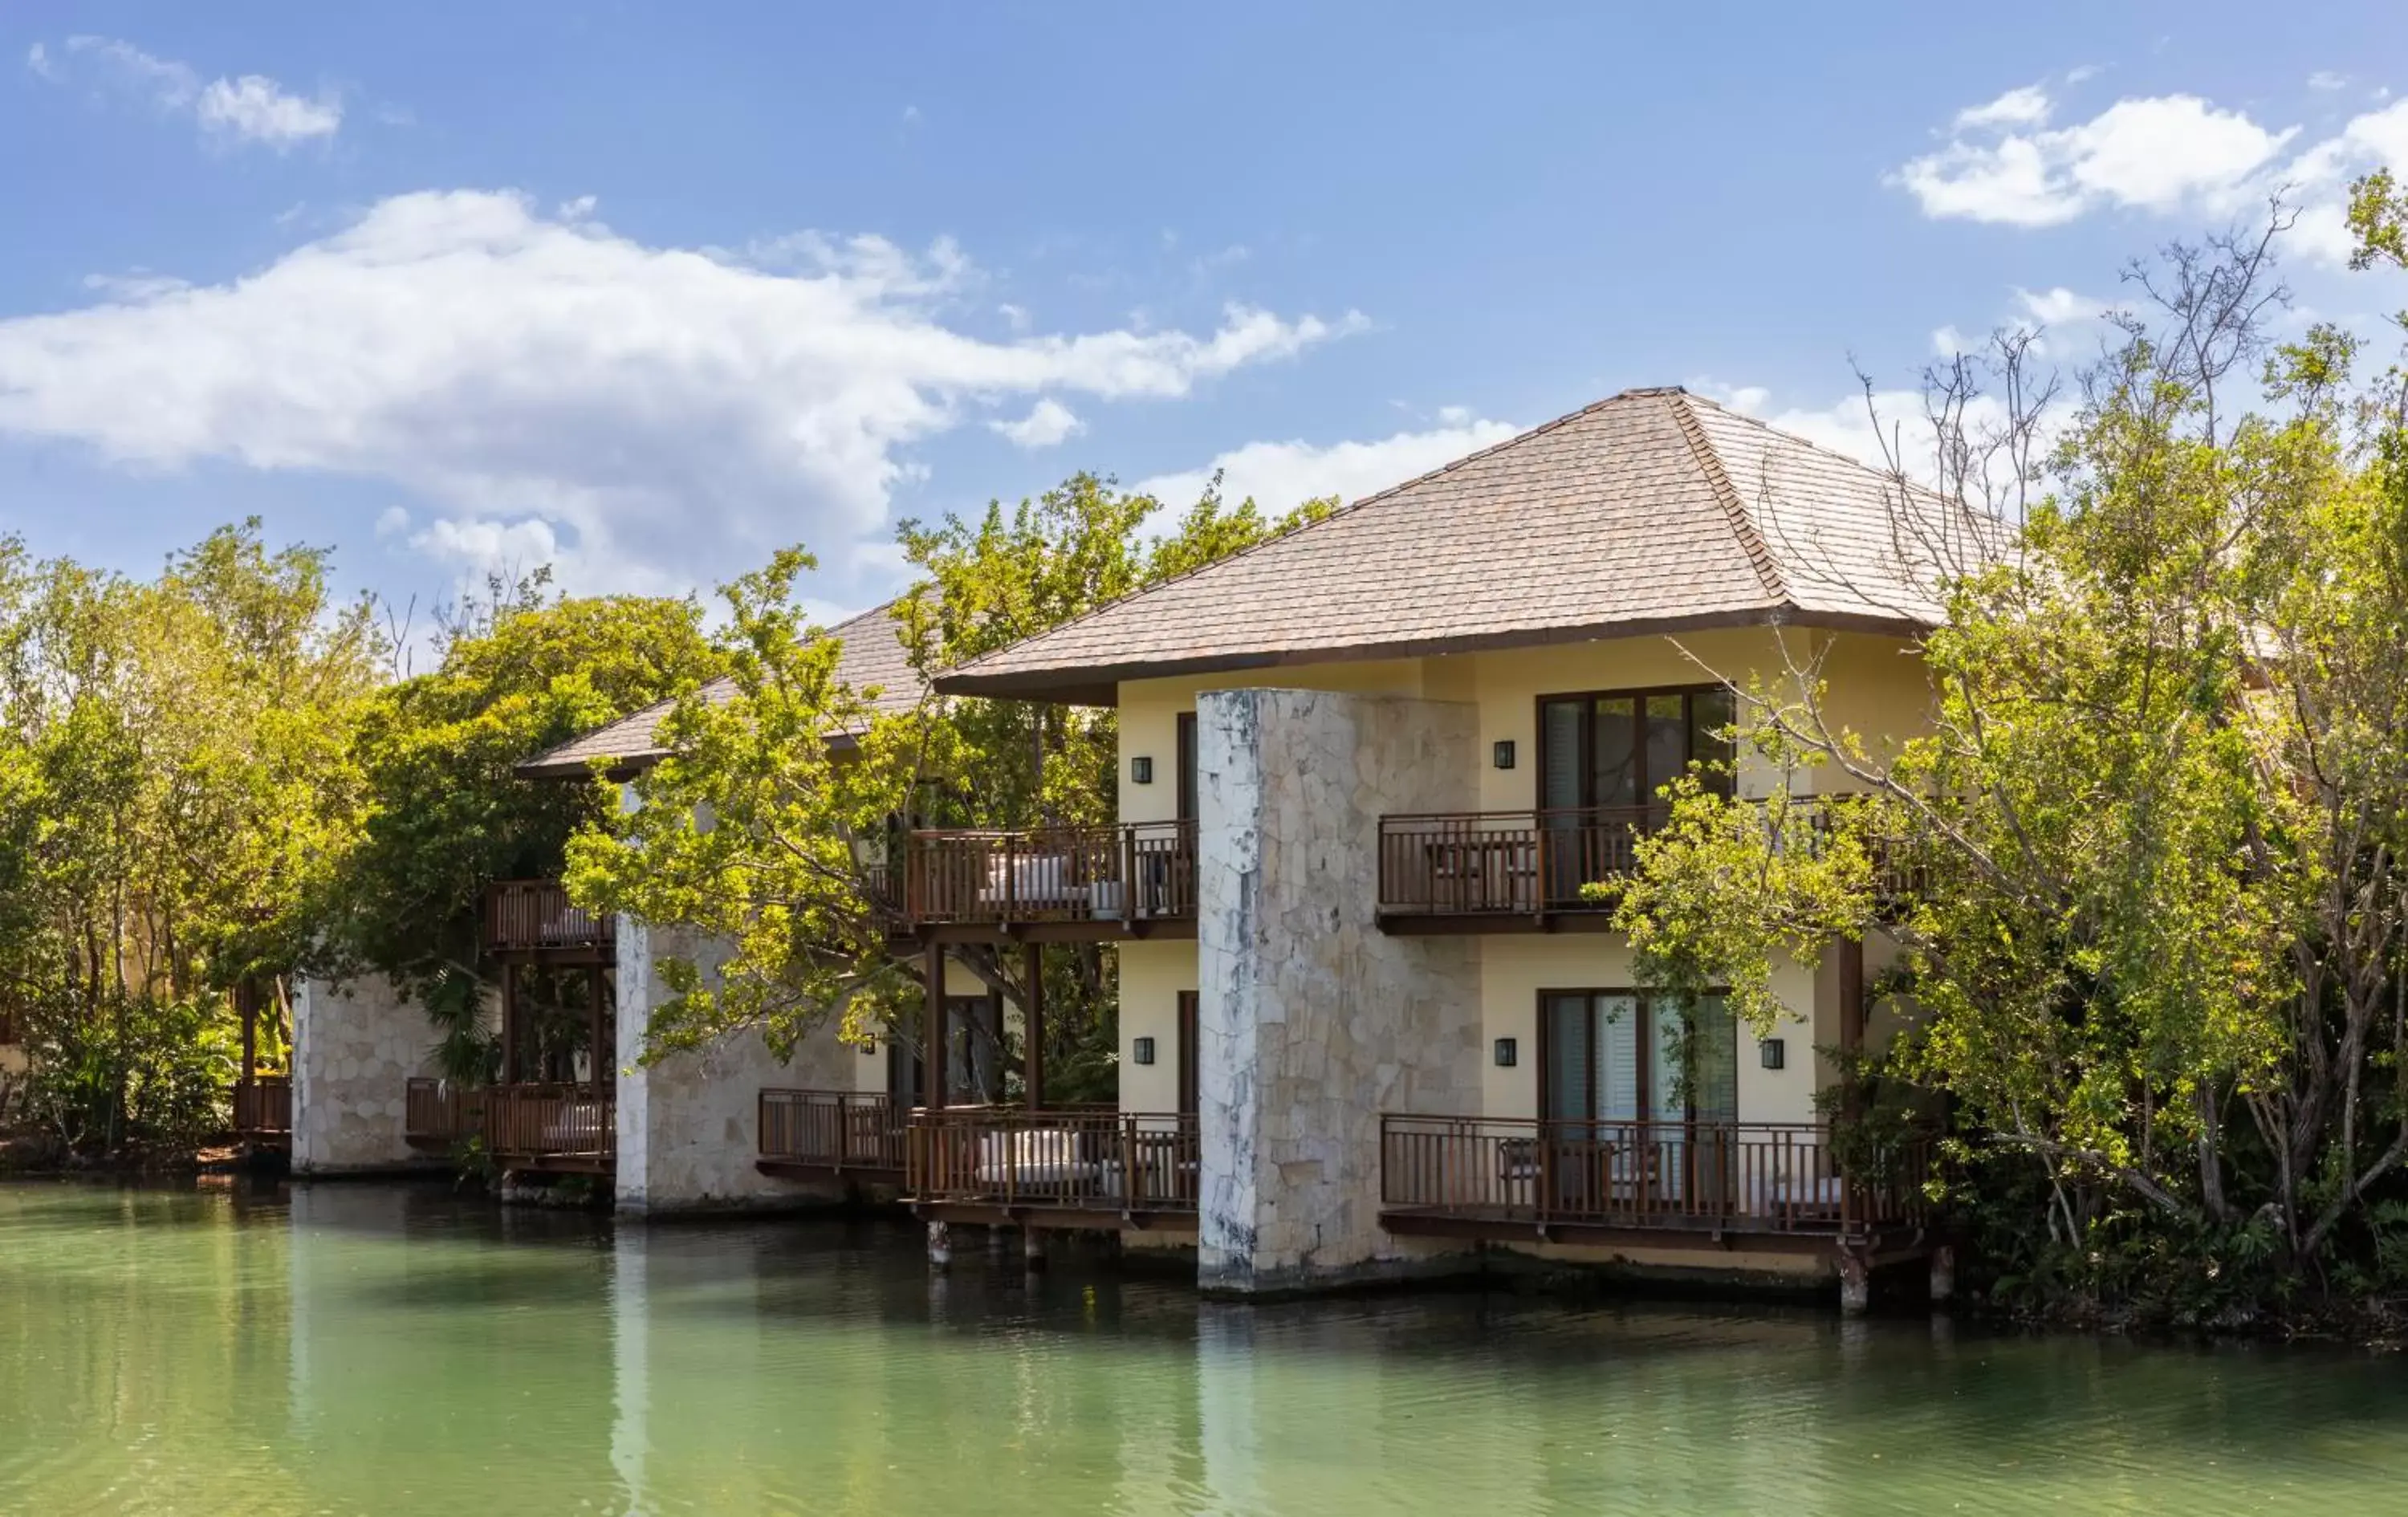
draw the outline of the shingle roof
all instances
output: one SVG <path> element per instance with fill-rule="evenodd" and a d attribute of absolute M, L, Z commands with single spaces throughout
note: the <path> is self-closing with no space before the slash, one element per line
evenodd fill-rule
<path fill-rule="evenodd" d="M 1116 680 L 1349 658 L 1405 656 L 1721 624 L 1784 622 L 1906 630 L 1937 619 L 1922 521 L 1961 536 L 1975 530 L 1967 514 L 1920 492 L 1905 502 L 1922 520 L 1914 532 L 1899 533 L 1900 492 L 1891 477 L 1675 388 L 1630 390 L 1351 506 L 1323 521 L 1119 601 L 1052 631 L 949 670 L 935 682 L 939 692 L 1110 702 Z"/>
<path fill-rule="evenodd" d="M 838 678 L 859 694 L 876 690 L 869 705 L 881 713 L 909 709 L 922 695 L 922 687 L 909 662 L 893 615 L 900 601 L 884 604 L 829 629 L 829 635 L 843 643 L 838 665 Z M 517 772 L 527 778 L 574 778 L 589 774 L 596 761 L 604 761 L 612 772 L 641 768 L 666 754 L 656 729 L 676 703 L 673 699 L 655 703 L 521 764 Z M 725 701 L 736 692 L 733 681 L 724 678 L 706 683 L 700 694 L 714 703 Z"/>

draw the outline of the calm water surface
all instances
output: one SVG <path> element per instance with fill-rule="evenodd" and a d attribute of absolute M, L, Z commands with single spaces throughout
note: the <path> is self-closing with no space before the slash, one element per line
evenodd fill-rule
<path fill-rule="evenodd" d="M 1847 1324 L 1815 1312 L 1566 1305 L 1469 1293 L 1251 1309 L 1201 1304 L 1180 1287 L 1067 1267 L 1031 1279 L 968 1237 L 952 1277 L 931 1281 L 912 1232 L 896 1225 L 791 1223 L 645 1229 L 460 1203 L 438 1189 L 334 1187 L 251 1195 L 0 1185 L 0 1514 L 370 1514 L 728 1513 L 2378 1513 L 2408 1510 L 2408 1364 L 2357 1353 L 2243 1348 L 2200 1352 L 1936 1331 L 1922 1321 Z"/>

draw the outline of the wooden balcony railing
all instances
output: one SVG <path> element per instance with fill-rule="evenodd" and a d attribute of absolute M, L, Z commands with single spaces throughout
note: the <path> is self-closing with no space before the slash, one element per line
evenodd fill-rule
<path fill-rule="evenodd" d="M 447 1150 L 461 1141 L 482 1133 L 485 1094 L 482 1088 L 466 1087 L 456 1082 L 430 1078 L 409 1078 L 405 1084 L 405 1140 L 414 1147 Z"/>
<path fill-rule="evenodd" d="M 1196 827 L 1192 821 L 1023 831 L 924 831 L 913 834 L 909 846 L 906 914 L 916 923 L 1006 924 L 1049 922 L 1140 923 L 1194 919 L 1196 909 Z"/>
<path fill-rule="evenodd" d="M 907 1108 L 889 1095 L 795 1089 L 763 1089 L 758 1096 L 758 1138 L 760 1158 L 768 1163 L 842 1173 L 856 1171 L 900 1176 L 905 1167 Z"/>
<path fill-rule="evenodd" d="M 1393 815 L 1381 818 L 1378 909 L 1383 916 L 1531 916 L 1607 909 L 1609 904 L 1586 899 L 1583 888 L 1624 876 L 1636 866 L 1638 842 L 1670 823 L 1670 807 L 1656 805 L 1571 809 Z M 1818 800 L 1788 809 L 1781 840 L 1815 850 L 1829 836 L 1830 800 Z M 1876 860 L 1876 890 L 1885 899 L 1895 898 L 1913 882 L 1885 849 Z"/>
<path fill-rule="evenodd" d="M 1583 886 L 1613 879 L 1633 867 L 1635 840 L 1663 826 L 1670 809 L 1660 805 L 1563 810 L 1393 815 L 1381 820 L 1378 903 L 1382 913 L 1534 915 L 1549 911 L 1596 909 L 1582 894 Z"/>
<path fill-rule="evenodd" d="M 292 1086 L 288 1076 L 256 1075 L 236 1081 L 233 1090 L 233 1125 L 236 1133 L 249 1135 L 289 1134 L 292 1128 Z"/>
<path fill-rule="evenodd" d="M 487 890 L 484 906 L 484 933 L 487 949 L 496 952 L 606 951 L 615 943 L 615 919 L 609 915 L 586 911 L 570 902 L 560 881 L 538 880 L 497 882 Z"/>
<path fill-rule="evenodd" d="M 529 1160 L 566 1159 L 606 1163 L 615 1159 L 615 1098 L 577 1084 L 518 1084 L 492 1086 L 482 1093 L 483 1134 L 487 1148 L 498 1158 Z"/>
<path fill-rule="evenodd" d="M 945 1203 L 1019 1209 L 1152 1213 L 1194 1213 L 1197 1207 L 1199 1154 L 1197 1123 L 1193 1115 L 1014 1109 L 996 1107 L 915 1110 L 909 1123 L 906 1190 L 916 1204 Z"/>
<path fill-rule="evenodd" d="M 1391 1115 L 1382 1117 L 1383 1212 L 1518 1224 L 1567 1224 L 1849 1236 L 1923 1220 L 1930 1152 L 1920 1140 L 1881 1152 L 1866 1172 L 1843 1172 L 1826 1129 L 1812 1125 L 1701 1123 L 1588 1123 Z"/>

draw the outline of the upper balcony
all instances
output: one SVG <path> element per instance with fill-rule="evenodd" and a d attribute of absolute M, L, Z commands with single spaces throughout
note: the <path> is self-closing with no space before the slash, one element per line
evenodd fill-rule
<path fill-rule="evenodd" d="M 615 952 L 616 936 L 615 918 L 608 914 L 591 912 L 571 904 L 561 882 L 554 879 L 501 881 L 490 886 L 485 895 L 482 928 L 486 949 L 495 954 L 541 957 L 546 959 L 609 960 Z"/>
<path fill-rule="evenodd" d="M 1637 839 L 1663 827 L 1671 813 L 1665 805 L 1570 809 L 1392 815 L 1381 819 L 1377 909 L 1382 926 L 1394 933 L 1495 932 L 1606 929 L 1610 906 L 1584 897 L 1584 886 L 1611 880 L 1633 868 Z"/>
<path fill-rule="evenodd" d="M 1584 888 L 1627 876 L 1636 866 L 1638 842 L 1670 823 L 1669 804 L 1569 809 L 1391 815 L 1381 818 L 1377 912 L 1382 928 L 1393 934 L 1610 931 L 1612 902 L 1588 898 Z M 1784 831 L 1800 846 L 1817 849 L 1828 833 L 1828 801 L 1790 809 Z M 1876 890 L 1885 899 L 1897 895 L 1909 880 L 1905 870 L 1886 857 L 1876 859 Z"/>
<path fill-rule="evenodd" d="M 1127 937 L 1194 937 L 1196 929 L 1196 828 L 1192 821 L 1016 830 L 922 831 L 911 835 L 908 854 L 905 910 L 912 928 L 936 940 L 1073 940 Z"/>

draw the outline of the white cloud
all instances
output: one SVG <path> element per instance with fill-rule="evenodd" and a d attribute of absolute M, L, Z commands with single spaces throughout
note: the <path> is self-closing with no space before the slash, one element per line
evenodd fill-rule
<path fill-rule="evenodd" d="M 313 99 L 292 93 L 268 77 L 253 74 L 204 81 L 196 71 L 182 62 L 156 57 L 123 40 L 77 35 L 64 43 L 68 58 L 87 60 L 96 79 L 112 88 L 140 95 L 166 114 L 192 116 L 210 141 L 262 144 L 282 151 L 300 142 L 335 136 L 341 124 L 343 104 L 331 93 Z M 28 54 L 28 66 L 46 80 L 66 82 L 68 69 L 37 42 Z"/>
<path fill-rule="evenodd" d="M 167 470 L 219 460 L 264 470 L 329 472 L 400 483 L 438 508 L 416 540 L 463 562 L 548 557 L 580 588 L 682 588 L 797 537 L 832 551 L 883 524 L 890 488 L 910 469 L 910 447 L 1017 397 L 1173 398 L 1237 367 L 1286 358 L 1364 323 L 1358 315 L 1327 322 L 1230 305 L 1212 332 L 1125 329 L 985 340 L 943 324 L 969 274 L 949 244 L 918 258 L 876 238 L 793 244 L 810 265 L 787 272 L 711 251 L 644 246 L 589 218 L 548 219 L 519 194 L 464 192 L 403 194 L 239 279 L 124 290 L 78 310 L 0 321 L 0 433 L 81 441 L 120 465 Z"/>
<path fill-rule="evenodd" d="M 1398 433 L 1386 438 L 1317 446 L 1297 440 L 1252 442 L 1217 455 L 1204 467 L 1144 479 L 1135 487 L 1178 510 L 1199 496 L 1216 470 L 1223 475 L 1223 496 L 1232 502 L 1251 497 L 1268 512 L 1284 511 L 1306 500 L 1332 494 L 1349 502 L 1408 480 L 1471 452 L 1508 439 L 1521 429 L 1505 422 L 1463 415 L 1428 431 Z"/>
<path fill-rule="evenodd" d="M 2017 287 L 2014 292 L 2021 312 L 2030 322 L 2042 325 L 2062 325 L 2096 321 L 2109 310 L 2108 303 L 2078 293 L 2062 286 L 2037 293 Z"/>
<path fill-rule="evenodd" d="M 1954 119 L 1954 128 L 1959 132 L 1988 127 L 2042 124 L 2051 113 L 2051 103 L 2044 90 L 2036 84 L 2010 90 L 1987 104 L 1960 110 Z"/>
<path fill-rule="evenodd" d="M 987 423 L 991 429 L 1023 449 L 1040 449 L 1054 446 L 1083 431 L 1084 423 L 1065 406 L 1049 396 L 1039 400 L 1026 417 L 1017 421 L 994 421 Z"/>
<path fill-rule="evenodd" d="M 2336 92 L 2345 88 L 2348 82 L 2347 76 L 2330 70 L 2323 70 L 2312 74 L 2306 81 L 2309 89 L 2321 93 Z"/>
<path fill-rule="evenodd" d="M 2045 130 L 2051 103 L 2038 87 L 2027 87 L 1959 114 L 1945 146 L 1904 165 L 1891 179 L 1913 193 L 1927 215 L 2030 226 L 2057 225 L 2100 208 L 2136 208 L 2163 213 L 2194 208 L 2224 212 L 2256 196 L 2268 172 L 2300 129 L 2269 130 L 2239 111 L 2222 109 L 2197 96 L 2185 94 L 2120 100 L 2086 122 Z"/>

